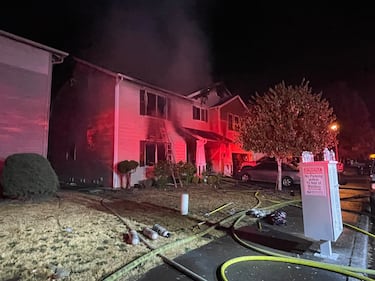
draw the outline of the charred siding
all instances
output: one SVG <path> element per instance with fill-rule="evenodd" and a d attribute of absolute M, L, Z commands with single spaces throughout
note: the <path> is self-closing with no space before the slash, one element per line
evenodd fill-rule
<path fill-rule="evenodd" d="M 49 154 L 49 158 L 59 176 L 61 181 L 73 181 L 77 183 L 97 183 L 107 186 L 112 186 L 112 174 L 114 126 L 114 101 L 115 85 L 116 81 L 115 77 L 85 65 L 78 63 L 75 66 L 72 77 L 67 81 L 55 97 L 52 104 Z"/>

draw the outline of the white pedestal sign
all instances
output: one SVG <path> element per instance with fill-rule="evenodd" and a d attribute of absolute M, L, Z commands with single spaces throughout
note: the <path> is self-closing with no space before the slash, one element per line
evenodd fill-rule
<path fill-rule="evenodd" d="M 300 169 L 301 177 L 301 189 L 303 213 L 304 231 L 305 236 L 310 237 L 316 240 L 321 240 L 330 242 L 327 248 L 327 243 L 323 243 L 324 247 L 320 249 L 325 252 L 321 254 L 332 255 L 330 241 L 336 241 L 343 229 L 339 192 L 339 188 L 336 161 L 318 161 L 312 162 L 301 163 Z"/>

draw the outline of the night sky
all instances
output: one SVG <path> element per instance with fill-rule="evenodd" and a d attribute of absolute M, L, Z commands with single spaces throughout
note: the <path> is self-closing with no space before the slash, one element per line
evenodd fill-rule
<path fill-rule="evenodd" d="M 75 56 L 101 66 L 157 85 L 170 90 L 187 93 L 197 90 L 214 82 L 223 81 L 234 94 L 240 94 L 245 100 L 256 91 L 262 92 L 284 80 L 288 83 L 298 83 L 304 78 L 310 81 L 312 88 L 319 91 L 336 81 L 345 81 L 360 92 L 370 109 L 375 100 L 372 94 L 375 84 L 375 17 L 370 6 L 355 7 L 353 3 L 334 7 L 321 6 L 304 3 L 304 6 L 280 4 L 255 4 L 251 1 L 177 0 L 147 1 L 108 0 L 100 1 L 72 0 L 56 2 L 51 0 L 47 2 L 33 1 L 22 3 L 14 1 L 0 11 L 0 29 L 70 53 Z"/>

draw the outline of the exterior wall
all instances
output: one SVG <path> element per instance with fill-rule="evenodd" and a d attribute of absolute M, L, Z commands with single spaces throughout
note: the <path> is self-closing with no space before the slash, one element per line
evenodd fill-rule
<path fill-rule="evenodd" d="M 174 153 L 175 161 L 186 161 L 186 143 L 183 137 L 176 133 L 179 127 L 191 124 L 192 114 L 190 118 L 187 113 L 186 115 L 180 112 L 192 112 L 192 107 L 190 102 L 162 91 L 150 88 L 125 80 L 119 82 L 118 113 L 118 154 L 118 161 L 129 160 L 134 160 L 140 163 L 141 148 L 140 141 L 155 141 L 171 143 Z M 140 114 L 140 90 L 142 89 L 154 94 L 163 96 L 167 98 L 167 119 L 159 118 Z M 147 166 L 142 166 L 137 168 L 135 172 L 131 177 L 131 185 L 147 178 Z M 119 188 L 120 184 L 119 177 L 114 176 L 114 186 Z"/>
<path fill-rule="evenodd" d="M 0 134 L 0 159 L 4 159 L 11 154 L 28 152 L 37 153 L 47 157 L 48 131 L 48 124 L 50 104 L 51 78 L 52 72 L 51 53 L 7 38 L 0 35 Z"/>
<path fill-rule="evenodd" d="M 239 132 L 233 130 L 229 130 L 228 125 L 228 115 L 232 114 L 236 115 L 240 117 L 244 116 L 246 109 L 241 101 L 238 98 L 220 107 L 220 115 L 221 131 L 224 136 L 229 139 L 233 141 L 227 148 L 225 155 L 226 156 L 223 160 L 223 164 L 225 168 L 233 173 L 237 171 L 244 160 L 246 159 L 249 161 L 254 159 L 253 152 L 243 150 L 241 146 L 235 142 Z"/>
<path fill-rule="evenodd" d="M 118 75 L 83 62 L 77 61 L 72 79 L 66 82 L 53 101 L 51 120 L 51 132 L 49 152 L 49 158 L 62 181 L 71 181 L 78 184 L 87 183 L 96 183 L 117 188 L 121 186 L 121 178 L 116 169 L 117 163 L 124 160 L 134 160 L 140 163 L 142 154 L 141 143 L 146 142 L 171 143 L 175 162 L 195 160 L 196 140 L 191 135 L 187 135 L 182 128 L 189 128 L 214 132 L 227 137 L 227 113 L 232 112 L 236 115 L 244 106 L 237 99 L 224 106 L 208 109 L 208 122 L 193 119 L 193 105 L 204 108 L 201 103 L 145 84 L 122 75 Z M 232 167 L 230 156 L 233 148 L 227 143 L 209 140 L 205 146 L 207 160 L 216 172 L 231 171 Z M 166 112 L 166 118 L 155 117 L 141 114 L 141 103 L 140 96 L 141 90 L 165 97 L 167 101 Z M 131 176 L 131 186 L 147 178 L 150 166 L 142 165 Z"/>
<path fill-rule="evenodd" d="M 195 127 L 198 129 L 210 131 L 218 134 L 231 141 L 213 141 L 209 140 L 205 146 L 207 164 L 210 165 L 213 171 L 222 173 L 226 175 L 232 175 L 234 168 L 235 158 L 239 154 L 251 159 L 253 157 L 251 152 L 243 150 L 238 144 L 234 143 L 237 137 L 237 132 L 233 130 L 228 130 L 228 114 L 230 113 L 238 116 L 242 116 L 245 113 L 246 107 L 238 96 L 231 101 L 220 106 L 214 106 L 209 109 L 209 122 L 207 123 L 208 127 Z M 212 88 L 206 97 L 205 104 L 209 106 L 220 104 L 221 101 L 230 99 L 228 92 L 222 92 L 226 89 L 221 89 L 222 98 L 217 94 L 218 88 Z M 201 98 L 196 98 L 197 103 L 201 101 Z"/>
<path fill-rule="evenodd" d="M 236 99 L 231 102 L 225 105 L 220 108 L 220 112 L 221 126 L 222 134 L 226 137 L 232 140 L 236 139 L 236 132 L 232 130 L 228 130 L 228 117 L 229 113 L 240 116 L 244 116 L 246 108 L 245 109 L 242 103 L 241 103 L 239 99 Z"/>
<path fill-rule="evenodd" d="M 173 104 L 170 109 L 171 114 L 170 118 L 173 123 L 178 124 L 178 126 L 195 129 L 204 130 L 209 130 L 210 126 L 210 116 L 208 116 L 208 122 L 200 120 L 193 120 L 193 106 L 201 108 L 206 108 L 199 103 L 192 102 L 182 99 L 172 99 Z"/>
<path fill-rule="evenodd" d="M 8 38 L 0 35 L 0 62 L 4 64 L 30 71 L 46 75 L 49 75 L 50 73 L 51 54 L 48 52 L 24 43 L 18 42 Z"/>
<path fill-rule="evenodd" d="M 220 113 L 220 109 L 217 107 L 216 107 L 209 110 L 209 127 L 210 131 L 217 132 L 215 133 L 222 134 L 221 126 Z"/>
<path fill-rule="evenodd" d="M 112 186 L 113 161 L 114 119 L 114 97 L 116 77 L 100 71 L 95 68 L 77 62 L 75 66 L 72 79 L 66 82 L 57 94 L 53 100 L 50 124 L 51 123 L 49 153 L 49 158 L 57 173 L 61 181 L 65 182 L 69 181 L 81 184 L 90 184 L 94 183 L 106 186 Z"/>

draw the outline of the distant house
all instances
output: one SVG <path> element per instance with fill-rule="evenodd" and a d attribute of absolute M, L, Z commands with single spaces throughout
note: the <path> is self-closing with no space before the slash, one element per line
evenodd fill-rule
<path fill-rule="evenodd" d="M 218 83 L 187 96 L 182 94 L 172 92 L 133 78 L 101 68 L 88 62 L 75 58 L 75 66 L 71 77 L 63 86 L 54 98 L 50 126 L 50 135 L 49 158 L 57 173 L 62 181 L 79 183 L 96 183 L 107 186 L 120 187 L 120 177 L 116 170 L 117 163 L 123 160 L 135 160 L 141 164 L 132 176 L 132 185 L 148 177 L 148 171 L 155 163 L 164 160 L 191 162 L 195 164 L 199 175 L 210 166 L 213 170 L 230 176 L 239 156 L 253 157 L 251 152 L 243 151 L 234 141 L 239 118 L 245 112 L 246 106 L 239 96 L 233 96 L 222 84 Z"/>
<path fill-rule="evenodd" d="M 49 124 L 52 70 L 54 64 L 61 63 L 68 54 L 63 52 L 0 30 L 0 160 L 4 160 L 9 155 L 16 153 L 32 152 L 47 156 Z"/>

